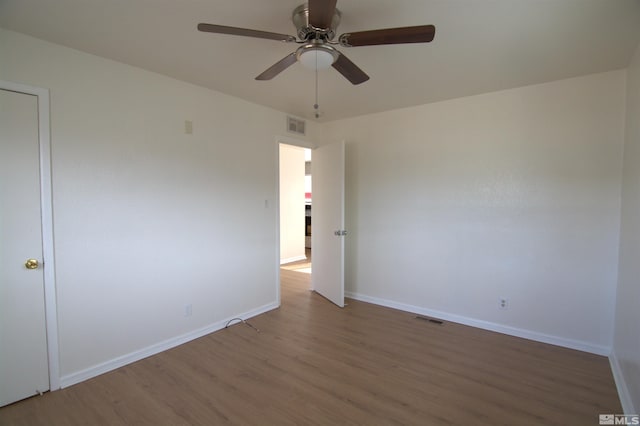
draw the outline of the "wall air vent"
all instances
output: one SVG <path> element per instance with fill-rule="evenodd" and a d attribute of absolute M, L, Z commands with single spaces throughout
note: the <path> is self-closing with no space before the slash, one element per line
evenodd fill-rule
<path fill-rule="evenodd" d="M 305 135 L 305 128 L 306 122 L 303 120 L 288 116 L 287 119 L 287 130 L 292 133 L 295 133 L 301 135 Z"/>

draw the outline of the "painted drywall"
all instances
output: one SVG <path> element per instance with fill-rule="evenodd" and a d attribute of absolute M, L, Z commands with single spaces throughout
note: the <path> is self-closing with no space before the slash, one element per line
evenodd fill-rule
<path fill-rule="evenodd" d="M 347 290 L 358 297 L 474 320 L 477 325 L 525 331 L 605 351 L 611 344 L 617 261 L 621 167 L 624 113 L 624 71 L 583 77 L 324 124 L 324 142 L 347 139 Z M 54 208 L 62 375 L 69 376 L 192 333 L 240 313 L 257 311 L 276 302 L 276 250 L 277 147 L 273 136 L 282 133 L 285 119 L 281 113 L 182 82 L 0 29 L 0 78 L 51 89 Z M 617 328 L 616 353 L 624 354 L 629 334 Z M 623 370 L 630 380 L 637 378 L 637 357 Z M 308 122 L 308 140 L 317 139 L 318 126 Z M 621 278 L 618 304 L 625 289 L 638 289 Z M 184 120 L 193 121 L 193 135 L 184 134 Z M 633 259 L 620 264 L 633 278 Z M 509 309 L 498 310 L 498 299 L 506 296 Z M 622 250 L 630 257 L 637 252 L 627 250 L 623 232 Z M 625 196 L 626 212 L 638 212 L 628 208 L 633 198 Z M 184 317 L 187 304 L 192 304 L 192 316 Z"/>
<path fill-rule="evenodd" d="M 333 122 L 323 125 L 323 144 L 342 139 L 347 141 L 346 187 L 346 213 L 348 236 L 346 243 L 346 290 L 351 296 L 404 309 L 423 312 L 474 325 L 608 355 L 612 341 L 619 231 L 621 165 L 624 127 L 624 71 L 609 72 Z M 507 309 L 499 308 L 499 299 L 507 298 Z"/>
<path fill-rule="evenodd" d="M 305 148 L 280 143 L 280 161 L 279 165 L 280 191 L 280 262 L 285 263 L 305 259 Z"/>
<path fill-rule="evenodd" d="M 624 152 L 624 166 L 622 188 L 622 207 L 620 239 L 619 271 L 615 326 L 615 335 L 612 358 L 612 365 L 619 375 L 617 381 L 624 409 L 629 414 L 637 414 L 640 409 L 640 265 L 639 261 L 640 257 L 640 47 L 639 45 L 627 71 L 626 126 Z"/>
<path fill-rule="evenodd" d="M 0 79 L 50 89 L 53 201 L 61 381 L 68 384 L 127 361 L 130 354 L 145 354 L 164 348 L 176 339 L 183 341 L 230 317 L 271 308 L 277 305 L 277 215 L 278 147 L 274 137 L 285 132 L 286 118 L 283 113 L 136 68 L 0 29 Z M 186 121 L 192 121 L 193 134 L 184 134 Z M 307 129 L 312 138 L 315 126 L 310 122 Z"/>

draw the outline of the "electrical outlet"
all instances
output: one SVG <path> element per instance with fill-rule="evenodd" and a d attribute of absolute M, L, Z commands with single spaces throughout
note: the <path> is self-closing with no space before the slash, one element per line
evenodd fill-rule
<path fill-rule="evenodd" d="M 184 316 L 186 317 L 190 317 L 192 314 L 192 305 L 190 304 L 186 304 L 184 308 Z"/>
<path fill-rule="evenodd" d="M 508 299 L 504 298 L 500 298 L 502 299 L 499 299 L 499 307 L 504 310 L 508 309 Z"/>

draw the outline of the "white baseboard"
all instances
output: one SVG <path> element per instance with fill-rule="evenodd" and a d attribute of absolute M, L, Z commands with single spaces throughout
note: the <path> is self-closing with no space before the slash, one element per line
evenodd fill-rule
<path fill-rule="evenodd" d="M 385 299 L 367 296 L 359 293 L 345 292 L 345 296 L 357 300 L 400 310 L 470 326 L 509 335 L 558 346 L 574 349 L 599 355 L 608 356 L 611 352 L 611 348 L 607 346 L 597 345 L 587 342 L 579 341 L 546 334 L 504 325 L 487 321 L 457 315 L 407 304 Z"/>
<path fill-rule="evenodd" d="M 281 259 L 280 262 L 281 265 L 298 261 L 305 260 L 308 258 L 304 255 L 299 255 L 301 256 L 290 257 L 292 258 Z"/>
<path fill-rule="evenodd" d="M 620 400 L 624 413 L 628 415 L 638 414 L 638 410 L 634 406 L 622 371 L 618 360 L 614 352 L 612 352 L 609 357 L 610 364 Z"/>
<path fill-rule="evenodd" d="M 92 378 L 148 357 L 180 345 L 224 328 L 229 321 L 234 318 L 238 318 L 247 319 L 269 311 L 279 307 L 278 303 L 274 302 L 244 313 L 233 316 L 193 331 L 158 343 L 122 356 L 113 359 L 74 373 L 60 377 L 60 383 L 62 389 Z"/>

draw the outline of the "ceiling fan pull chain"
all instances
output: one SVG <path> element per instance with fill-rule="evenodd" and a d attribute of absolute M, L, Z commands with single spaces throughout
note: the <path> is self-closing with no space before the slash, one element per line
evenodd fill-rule
<path fill-rule="evenodd" d="M 318 119 L 320 115 L 319 113 L 318 96 L 318 76 L 317 51 L 316 53 L 316 57 L 315 78 L 315 95 L 314 112 L 315 118 Z"/>

